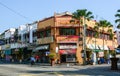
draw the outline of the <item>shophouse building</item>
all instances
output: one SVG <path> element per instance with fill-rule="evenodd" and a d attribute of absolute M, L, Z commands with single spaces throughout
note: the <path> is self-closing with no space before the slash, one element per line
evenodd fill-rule
<path fill-rule="evenodd" d="M 3 58 L 4 56 L 4 52 L 1 50 L 5 48 L 5 46 L 3 48 L 3 45 L 5 45 L 5 36 L 5 32 L 4 32 L 0 34 L 0 57 Z"/>
<path fill-rule="evenodd" d="M 21 25 L 18 29 L 18 36 L 19 40 L 18 43 L 22 45 L 19 46 L 19 52 L 21 49 L 22 55 L 22 59 L 24 60 L 30 57 L 32 52 L 32 51 L 37 44 L 36 45 L 37 37 L 36 33 L 37 29 L 37 22 L 36 21 L 34 22 L 29 24 Z"/>
<path fill-rule="evenodd" d="M 83 50 L 83 40 L 84 36 L 83 29 L 83 25 L 77 20 L 72 18 L 72 14 L 69 12 L 65 12 L 63 13 L 54 13 L 54 16 L 49 17 L 42 20 L 36 21 L 32 23 L 19 26 L 20 27 L 16 29 L 12 28 L 7 30 L 3 33 L 0 35 L 0 39 L 4 40 L 6 44 L 2 44 L 1 47 L 1 56 L 7 59 L 8 60 L 10 60 L 11 56 L 14 60 L 20 60 L 20 59 L 24 60 L 28 58 L 33 54 L 36 56 L 39 56 L 39 61 L 44 63 L 46 62 L 48 63 L 50 59 L 49 56 L 49 54 L 54 54 L 57 61 L 58 59 L 61 63 L 78 62 L 81 64 L 83 64 L 84 56 L 85 53 L 86 55 L 86 60 L 89 59 L 94 59 L 97 63 L 97 58 L 103 57 L 107 59 L 107 56 L 111 54 L 112 56 L 115 52 L 115 48 L 119 47 L 118 46 L 116 35 L 113 33 L 113 29 L 112 28 L 104 28 L 104 32 L 100 26 L 98 31 L 94 30 L 94 26 L 95 27 L 97 22 L 94 20 L 89 20 L 91 21 L 85 20 L 85 21 L 87 25 L 86 30 L 86 35 L 85 46 L 86 50 Z M 113 38 L 112 36 L 111 38 L 111 33 L 108 32 L 109 29 L 112 29 Z M 95 33 L 97 32 L 100 34 L 96 37 L 95 38 Z"/>
<path fill-rule="evenodd" d="M 2 36 L 1 40 L 4 40 L 4 44 L 2 45 L 1 46 L 1 57 L 5 58 L 7 61 L 11 61 L 10 60 L 12 53 L 12 45 L 14 42 L 14 34 L 16 30 L 15 28 L 11 28 L 9 29 L 5 31 L 4 30 L 4 34 L 3 32 L 2 35 L 0 36 Z"/>
<path fill-rule="evenodd" d="M 48 54 L 53 53 L 55 53 L 56 57 L 56 59 L 59 59 L 61 63 L 68 62 L 78 62 L 82 64 L 83 62 L 83 27 L 79 22 L 80 21 L 73 19 L 76 21 L 72 22 L 73 18 L 72 19 L 72 14 L 68 12 L 64 12 L 66 13 L 55 13 L 54 16 L 49 17 L 39 21 L 37 26 L 37 38 L 38 36 L 37 42 L 38 46 L 32 51 L 35 52 L 40 55 L 40 59 L 41 58 L 43 62 L 49 62 L 49 59 Z M 117 45 L 116 40 L 112 37 L 111 39 L 110 37 L 110 33 L 109 33 L 106 31 L 110 28 L 105 28 L 105 30 L 103 33 L 100 29 L 99 31 L 99 35 L 96 39 L 94 35 L 96 31 L 93 29 L 96 24 L 96 21 L 94 20 L 87 21 L 86 19 L 87 28 L 86 29 L 86 43 L 85 41 L 86 48 L 86 61 L 88 58 L 92 58 L 92 55 L 94 55 L 94 59 L 97 60 L 97 57 L 106 57 L 109 53 L 113 52 Z"/>
<path fill-rule="evenodd" d="M 37 29 L 37 21 L 36 21 L 32 23 L 19 26 L 17 29 L 13 28 L 11 28 L 3 32 L 0 36 L 0 41 L 1 43 L 0 45 L 1 49 L 0 47 L 1 52 L 0 50 L 1 54 L 0 52 L 1 57 L 6 59 L 6 60 L 10 61 L 10 58 L 14 61 L 24 60 L 31 56 L 32 51 L 37 44 L 36 45 L 37 37 L 36 33 Z"/>

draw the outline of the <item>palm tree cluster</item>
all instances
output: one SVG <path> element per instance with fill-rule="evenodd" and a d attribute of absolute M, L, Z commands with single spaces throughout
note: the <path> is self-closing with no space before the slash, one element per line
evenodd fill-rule
<path fill-rule="evenodd" d="M 73 13 L 73 18 L 79 20 L 79 21 L 81 25 L 86 25 L 84 22 L 83 24 L 84 20 L 84 19 L 89 21 L 90 20 L 94 18 L 94 16 L 93 16 L 91 11 L 87 11 L 87 9 L 79 9 L 74 12 Z M 106 20 L 101 20 L 95 24 L 97 25 L 92 29 L 97 32 L 97 30 L 99 30 L 100 26 L 102 28 L 102 32 L 104 32 L 104 28 L 109 27 L 107 28 L 112 27 L 114 26 L 108 21 Z M 120 24 L 120 19 L 115 20 L 118 22 L 118 20 Z M 112 34 L 112 31 L 109 31 L 109 34 L 111 32 Z M 120 18 L 120 13 L 119 16 Z M 110 30 L 112 30 L 111 28 Z M 95 33 L 97 34 L 99 33 Z M 120 11 L 120 10 L 119 9 L 119 11 Z"/>
<path fill-rule="evenodd" d="M 86 25 L 84 22 L 83 24 L 84 20 L 84 19 L 89 21 L 90 20 L 94 18 L 94 16 L 93 16 L 91 11 L 87 11 L 87 9 L 79 9 L 74 12 L 73 13 L 73 18 L 79 20 L 79 21 L 81 25 Z M 102 31 L 100 32 L 104 33 L 105 29 L 104 31 L 104 28 L 109 28 L 107 32 L 110 33 L 108 34 L 113 34 L 112 29 L 109 27 L 113 27 L 113 26 L 109 21 L 105 20 L 98 20 L 100 21 L 96 23 L 96 26 L 94 26 L 93 30 L 96 31 L 96 36 L 98 36 L 98 32 L 99 28 L 102 28 Z M 119 22 L 120 25 L 120 20 L 119 18 L 118 20 L 117 18 L 116 22 Z M 116 14 L 116 18 L 118 15 L 119 17 L 120 18 L 120 14 Z M 120 13 L 120 10 L 119 11 Z M 111 35 L 111 36 L 112 36 L 113 35 Z"/>
<path fill-rule="evenodd" d="M 82 10 L 79 9 L 77 10 L 73 13 L 73 18 L 74 18 L 80 21 L 81 24 L 83 24 L 83 19 L 81 18 L 86 18 L 88 20 L 93 19 L 95 17 L 93 16 L 91 11 L 87 11 L 87 9 L 80 9 Z"/>
<path fill-rule="evenodd" d="M 91 11 L 87 11 L 87 9 L 79 9 L 74 12 L 73 13 L 73 18 L 78 20 L 80 23 L 79 24 L 83 25 L 83 31 L 84 29 L 83 34 L 83 40 L 84 38 L 83 43 L 83 47 L 84 49 L 82 50 L 86 50 L 85 47 L 86 43 L 85 45 L 85 38 L 86 34 L 85 36 L 86 32 L 86 25 L 85 20 L 89 20 L 88 21 L 94 18 L 94 16 L 93 16 Z M 95 25 L 93 29 L 95 32 L 95 39 L 96 39 L 98 35 L 99 37 L 99 31 L 98 31 L 101 27 L 102 29 L 101 33 L 103 33 L 104 35 L 105 29 L 103 28 L 108 28 L 108 31 L 107 31 L 110 35 L 112 40 L 113 38 L 113 32 L 111 28 L 109 28 L 114 26 L 108 21 L 106 20 L 100 20 L 100 21 L 96 23 L 96 27 Z M 120 24 L 120 19 L 117 19 L 116 22 L 119 22 L 119 26 Z M 117 15 L 115 16 L 120 18 L 120 14 L 115 14 Z M 103 38 L 103 51 L 104 49 L 104 36 Z M 118 11 L 119 13 L 120 11 L 120 10 Z M 84 51 L 84 53 L 85 53 L 85 52 Z"/>

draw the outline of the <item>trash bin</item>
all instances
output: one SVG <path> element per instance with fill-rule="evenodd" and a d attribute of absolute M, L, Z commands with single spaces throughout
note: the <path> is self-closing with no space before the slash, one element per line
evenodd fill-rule
<path fill-rule="evenodd" d="M 111 60 L 111 70 L 118 70 L 117 61 L 118 63 L 119 58 L 110 58 Z"/>

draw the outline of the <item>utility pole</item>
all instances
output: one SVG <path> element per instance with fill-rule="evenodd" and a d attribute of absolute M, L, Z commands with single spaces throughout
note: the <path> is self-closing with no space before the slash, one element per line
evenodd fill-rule
<path fill-rule="evenodd" d="M 84 63 L 83 63 L 85 66 L 86 62 L 86 28 L 85 17 L 83 17 L 83 44 L 84 56 Z"/>

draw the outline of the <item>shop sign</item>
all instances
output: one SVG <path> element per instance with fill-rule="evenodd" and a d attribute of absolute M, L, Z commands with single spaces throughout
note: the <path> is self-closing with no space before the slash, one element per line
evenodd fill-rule
<path fill-rule="evenodd" d="M 66 62 L 75 62 L 75 58 L 66 58 Z"/>
<path fill-rule="evenodd" d="M 49 49 L 49 45 L 43 45 L 38 47 L 34 50 L 48 50 Z"/>
<path fill-rule="evenodd" d="M 76 52 L 76 50 L 59 50 L 59 53 L 62 54 L 75 54 Z"/>
<path fill-rule="evenodd" d="M 2 50 L 2 47 L 0 45 L 0 50 Z"/>
<path fill-rule="evenodd" d="M 104 56 L 104 52 L 98 52 L 99 57 L 103 57 Z"/>
<path fill-rule="evenodd" d="M 56 53 L 58 53 L 58 49 L 59 50 L 57 46 L 56 48 Z"/>
<path fill-rule="evenodd" d="M 19 49 L 15 49 L 15 51 L 19 51 Z"/>
<path fill-rule="evenodd" d="M 10 44 L 6 44 L 5 46 L 6 48 L 10 48 Z"/>
<path fill-rule="evenodd" d="M 74 43 L 78 42 L 79 38 L 79 36 L 59 36 L 61 37 L 57 37 L 57 43 Z"/>
<path fill-rule="evenodd" d="M 117 37 L 117 42 L 119 46 L 120 44 L 120 33 L 117 29 L 116 35 Z"/>
<path fill-rule="evenodd" d="M 78 47 L 75 45 L 61 45 L 60 44 L 59 49 L 76 49 Z"/>
<path fill-rule="evenodd" d="M 37 41 L 38 44 L 43 44 L 52 43 L 53 41 L 53 37 L 47 37 L 43 38 L 39 38 Z"/>
<path fill-rule="evenodd" d="M 50 52 L 48 51 L 44 53 L 46 54 L 47 57 L 49 53 L 50 55 Z"/>

